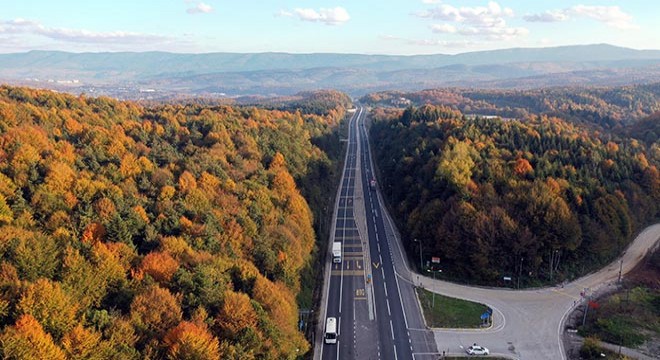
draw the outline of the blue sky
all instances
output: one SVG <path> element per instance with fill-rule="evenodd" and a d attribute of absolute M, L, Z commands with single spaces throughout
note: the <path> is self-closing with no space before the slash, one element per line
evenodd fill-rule
<path fill-rule="evenodd" d="M 4 0 L 0 14 L 0 53 L 21 52 L 36 49 L 74 51 L 143 51 L 156 50 L 178 52 L 264 52 L 269 51 L 302 53 L 325 52 L 378 54 L 419 54 L 450 53 L 516 47 L 536 47 L 581 44 L 606 43 L 639 49 L 655 49 L 660 47 L 660 24 L 656 19 L 660 11 L 660 2 L 645 0 L 607 1 L 544 1 L 522 0 L 515 1 L 431 0 L 334 0 L 328 1 L 306 0 L 84 0 Z"/>

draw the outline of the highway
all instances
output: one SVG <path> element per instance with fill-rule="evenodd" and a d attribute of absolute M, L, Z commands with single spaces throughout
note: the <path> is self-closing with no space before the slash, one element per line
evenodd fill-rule
<path fill-rule="evenodd" d="M 364 124 L 366 111 L 359 106 L 350 121 L 346 157 L 334 212 L 330 243 L 340 241 L 343 245 L 343 258 L 341 264 L 333 264 L 329 252 L 327 257 L 324 286 L 314 348 L 314 359 L 437 359 L 437 352 L 433 333 L 425 328 L 410 272 L 398 273 L 394 269 L 408 269 L 405 259 L 396 239 L 391 221 L 383 210 L 382 199 L 377 189 L 372 189 L 369 184 L 373 176 L 373 164 L 368 146 L 367 134 Z M 337 317 L 339 325 L 338 344 L 326 344 L 322 341 L 326 317 Z"/>

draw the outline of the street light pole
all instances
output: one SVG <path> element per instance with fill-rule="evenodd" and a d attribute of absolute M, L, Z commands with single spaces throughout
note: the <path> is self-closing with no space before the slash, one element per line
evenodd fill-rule
<path fill-rule="evenodd" d="M 522 270 L 523 262 L 524 258 L 522 256 L 520 262 L 519 275 L 517 281 L 518 282 L 517 287 L 519 290 L 520 286 L 520 281 Z"/>
<path fill-rule="evenodd" d="M 416 237 L 414 240 L 414 242 L 419 243 L 420 262 L 420 270 L 419 268 L 420 274 L 423 270 L 423 265 L 422 248 L 422 244 L 420 239 L 419 241 Z"/>
<path fill-rule="evenodd" d="M 434 291 L 430 291 L 432 292 L 432 321 L 435 325 L 435 293 Z M 433 273 L 433 280 L 437 279 L 436 278 L 436 272 L 442 272 L 442 270 L 435 270 L 432 266 L 431 269 L 427 269 L 427 273 L 429 271 Z"/>
<path fill-rule="evenodd" d="M 435 292 L 433 292 L 432 299 L 432 306 L 434 312 L 435 306 Z M 433 277 L 434 282 L 435 280 L 435 273 L 436 273 L 434 269 L 432 267 Z"/>

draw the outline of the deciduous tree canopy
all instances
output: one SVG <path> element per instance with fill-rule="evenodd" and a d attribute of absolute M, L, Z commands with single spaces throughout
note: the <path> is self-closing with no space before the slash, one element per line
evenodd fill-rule
<path fill-rule="evenodd" d="M 418 254 L 418 245 L 410 240 L 419 238 L 426 259 L 435 256 L 442 258 L 443 275 L 487 283 L 499 282 L 505 276 L 524 275 L 523 283 L 540 283 L 581 274 L 612 259 L 623 250 L 637 229 L 660 218 L 660 205 L 658 168 L 660 157 L 655 150 L 656 143 L 645 144 L 630 138 L 619 138 L 597 133 L 554 117 L 532 115 L 520 120 L 492 118 L 468 118 L 447 107 L 427 105 L 398 112 L 378 110 L 373 112 L 374 122 L 371 132 L 385 192 L 414 254 Z"/>
<path fill-rule="evenodd" d="M 188 105 L 156 105 L 149 107 L 103 98 L 78 97 L 22 88 L 0 87 L 0 328 L 1 358 L 93 358 L 94 348 L 105 359 L 171 358 L 228 359 L 290 359 L 306 352 L 310 346 L 298 329 L 296 296 L 300 290 L 300 270 L 309 265 L 315 244 L 313 206 L 317 214 L 331 201 L 327 195 L 334 187 L 334 162 L 341 150 L 337 129 L 344 116 L 348 97 L 334 92 L 305 94 L 297 102 L 308 110 L 282 111 L 251 107 Z"/>

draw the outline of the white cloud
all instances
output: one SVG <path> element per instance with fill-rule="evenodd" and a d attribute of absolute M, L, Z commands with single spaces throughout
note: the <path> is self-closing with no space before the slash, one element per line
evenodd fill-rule
<path fill-rule="evenodd" d="M 498 3 L 491 1 L 488 6 L 466 7 L 457 7 L 447 4 L 442 4 L 435 8 L 417 13 L 416 15 L 423 18 L 428 18 L 456 22 L 485 26 L 502 26 L 505 22 L 504 18 L 514 16 L 513 10 L 509 8 L 502 8 Z"/>
<path fill-rule="evenodd" d="M 554 10 L 550 11 L 546 11 L 542 13 L 536 14 L 526 15 L 522 18 L 529 22 L 558 22 L 567 20 L 569 17 L 564 11 L 558 10 Z"/>
<path fill-rule="evenodd" d="M 442 0 L 422 0 L 422 3 L 427 4 L 437 4 L 442 2 Z"/>
<path fill-rule="evenodd" d="M 455 48 L 465 48 L 481 44 L 475 41 L 462 40 L 460 41 L 450 41 L 438 39 L 414 39 L 403 37 L 391 35 L 381 35 L 380 38 L 384 40 L 397 41 L 405 43 L 409 45 L 423 46 L 432 47 Z"/>
<path fill-rule="evenodd" d="M 123 31 L 103 32 L 95 32 L 82 29 L 74 29 L 47 27 L 40 23 L 33 21 L 19 18 L 14 20 L 4 21 L 0 20 L 0 35 L 10 34 L 36 35 L 52 39 L 66 42 L 79 43 L 115 43 L 132 44 L 162 42 L 170 40 L 169 38 L 161 36 Z"/>
<path fill-rule="evenodd" d="M 456 33 L 457 30 L 455 26 L 448 24 L 435 24 L 431 26 L 432 31 L 435 33 Z"/>
<path fill-rule="evenodd" d="M 565 9 L 548 11 L 538 14 L 527 15 L 522 18 L 529 22 L 556 22 L 565 21 L 571 18 L 590 18 L 611 27 L 623 30 L 639 29 L 639 26 L 633 23 L 633 17 L 629 14 L 621 10 L 620 6 L 602 6 L 576 5 Z"/>
<path fill-rule="evenodd" d="M 636 29 L 639 27 L 632 22 L 633 18 L 632 16 L 622 11 L 619 6 L 595 6 L 577 5 L 570 8 L 569 13 L 575 16 L 582 16 L 591 18 L 612 27 L 624 30 L 631 29 Z"/>
<path fill-rule="evenodd" d="M 517 28 L 505 27 L 464 27 L 459 30 L 459 34 L 466 36 L 478 36 L 486 38 L 493 41 L 508 40 L 528 35 L 529 31 L 525 28 L 515 27 Z"/>
<path fill-rule="evenodd" d="M 350 21 L 350 16 L 347 11 L 347 10 L 342 7 L 336 7 L 334 8 L 322 8 L 318 10 L 307 8 L 297 8 L 292 12 L 285 10 L 281 10 L 275 15 L 278 16 L 296 17 L 303 21 L 326 23 L 326 25 L 340 25 Z"/>
<path fill-rule="evenodd" d="M 443 4 L 436 8 L 419 12 L 414 15 L 424 18 L 428 18 L 449 21 L 462 21 L 463 19 L 459 13 L 458 9 L 450 5 Z"/>
<path fill-rule="evenodd" d="M 501 40 L 507 40 L 526 35 L 530 32 L 525 28 L 519 27 L 507 27 L 506 18 L 514 17 L 514 13 L 511 8 L 501 7 L 497 2 L 491 1 L 486 6 L 466 7 L 457 7 L 447 4 L 441 4 L 434 8 L 413 14 L 419 17 L 436 20 L 442 20 L 446 22 L 455 23 L 458 27 L 451 24 L 436 24 L 431 26 L 432 31 L 436 33 L 448 33 L 466 36 L 478 36 L 488 40 L 496 41 Z"/>
<path fill-rule="evenodd" d="M 196 5 L 194 7 L 190 8 L 189 8 L 185 11 L 189 14 L 202 14 L 202 13 L 206 14 L 210 13 L 214 11 L 213 7 L 205 3 L 201 2 L 197 3 L 193 3 Z M 186 1 L 187 3 L 191 3 L 190 1 Z"/>
<path fill-rule="evenodd" d="M 286 10 L 281 9 L 283 10 L 279 10 L 277 13 L 273 14 L 277 17 L 291 17 L 295 15 L 291 12 Z"/>

